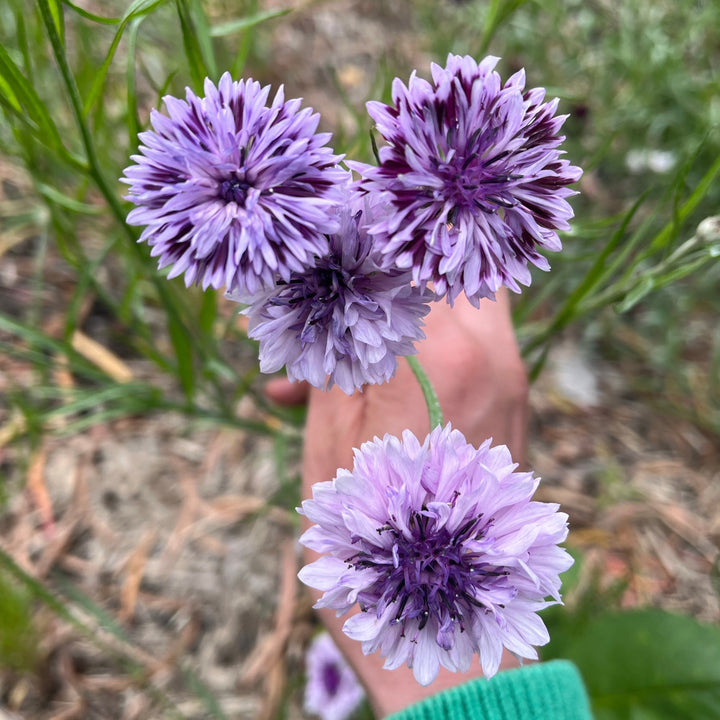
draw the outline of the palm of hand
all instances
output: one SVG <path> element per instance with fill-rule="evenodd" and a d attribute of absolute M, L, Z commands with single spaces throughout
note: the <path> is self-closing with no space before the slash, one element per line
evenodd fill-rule
<path fill-rule="evenodd" d="M 462 431 L 468 441 L 477 446 L 490 436 L 496 444 L 507 444 L 518 462 L 524 461 L 527 403 L 527 381 L 512 328 L 507 295 L 501 292 L 496 303 L 487 302 L 478 310 L 459 299 L 453 308 L 439 302 L 427 318 L 426 333 L 429 340 L 420 345 L 418 357 L 435 388 L 447 422 Z M 408 428 L 421 440 L 430 430 L 423 394 L 407 363 L 401 360 L 396 376 L 391 382 L 380 386 L 369 386 L 349 397 L 335 387 L 330 392 L 311 391 L 305 438 L 303 474 L 303 497 L 310 497 L 312 483 L 333 479 L 338 468 L 352 466 L 352 450 L 371 438 L 389 433 L 398 436 Z M 378 655 L 364 657 L 359 643 L 351 640 L 342 633 L 343 618 L 336 618 L 334 611 L 320 610 L 320 617 L 368 690 L 370 700 L 379 718 L 396 711 L 427 696 L 481 674 L 479 664 L 463 677 L 443 670 L 431 686 L 424 688 L 416 683 L 409 668 L 401 668 L 390 673 L 382 669 L 383 659 Z M 504 667 L 516 666 L 517 662 L 509 655 Z M 316 559 L 308 550 L 306 560 Z"/>

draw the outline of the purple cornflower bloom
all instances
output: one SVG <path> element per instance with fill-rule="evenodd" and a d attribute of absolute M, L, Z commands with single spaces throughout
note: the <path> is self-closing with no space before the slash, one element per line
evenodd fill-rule
<path fill-rule="evenodd" d="M 358 603 L 361 610 L 345 622 L 343 629 L 348 636 L 361 642 L 365 655 L 380 650 L 390 670 L 406 662 L 420 683 L 427 686 L 436 676 L 440 665 L 454 671 L 467 672 L 475 653 L 479 654 L 484 674 L 490 678 L 499 668 L 503 646 L 520 658 L 537 658 L 535 647 L 550 640 L 537 611 L 560 601 L 560 574 L 572 564 L 572 558 L 558 545 L 567 535 L 567 514 L 557 512 L 559 506 L 530 500 L 539 482 L 530 472 L 518 472 L 506 446 L 491 447 L 489 439 L 476 450 L 459 431 L 436 426 L 423 444 L 407 429 L 401 439 L 388 435 L 363 444 L 356 452 L 352 471 L 339 469 L 335 480 L 314 484 L 312 499 L 304 501 L 300 510 L 314 525 L 304 533 L 300 542 L 324 556 L 300 570 L 300 580 L 324 593 L 315 607 L 335 608 L 340 616 Z"/>
<path fill-rule="evenodd" d="M 340 159 L 326 145 L 331 135 L 315 133 L 319 118 L 310 108 L 300 110 L 300 99 L 285 101 L 282 86 L 268 107 L 269 88 L 249 79 L 233 82 L 228 72 L 223 75 L 217 87 L 206 78 L 203 98 L 186 89 L 186 102 L 171 96 L 163 98 L 169 117 L 153 111 L 151 120 L 154 130 L 140 133 L 140 154 L 132 157 L 136 164 L 128 167 L 122 180 L 130 185 L 129 199 L 138 206 L 128 214 L 128 223 L 146 226 L 139 238 L 152 246 L 152 256 L 159 256 L 159 267 L 173 265 L 168 277 L 184 274 L 186 284 L 253 293 L 303 268 L 315 255 L 327 252 L 326 234 L 337 229 L 332 207 L 340 196 L 338 184 L 344 182 L 346 173 L 335 166 Z"/>
<path fill-rule="evenodd" d="M 359 706 L 365 694 L 354 673 L 334 643 L 329 634 L 323 633 L 314 639 L 306 653 L 306 666 L 307 678 L 304 697 L 304 708 L 306 712 L 317 715 L 323 720 L 347 720 Z"/>
<path fill-rule="evenodd" d="M 360 186 L 368 192 L 378 193 L 395 211 L 368 228 L 382 249 L 386 262 L 411 269 L 415 282 L 433 282 L 435 291 L 451 303 L 463 291 L 475 306 L 482 297 L 492 297 L 502 284 L 520 293 L 518 283 L 530 285 L 529 262 L 546 271 L 550 265 L 537 249 L 561 250 L 557 230 L 568 230 L 573 212 L 565 198 L 576 193 L 567 187 L 578 180 L 582 171 L 561 158 L 559 130 L 567 116 L 555 116 L 558 100 L 544 102 L 544 88 L 524 90 L 525 74 L 521 69 L 503 85 L 495 68 L 498 58 L 488 56 L 479 64 L 471 57 L 449 56 L 445 68 L 432 64 L 432 84 L 412 74 L 407 88 L 397 77 L 392 86 L 393 106 L 371 101 L 366 106 L 379 131 L 388 144 L 379 150 L 380 166 L 365 168 Z"/>
<path fill-rule="evenodd" d="M 249 336 L 260 342 L 259 355 L 261 372 L 272 373 L 285 366 L 289 380 L 306 380 L 315 387 L 328 389 L 336 383 L 347 395 L 367 384 L 380 384 L 390 379 L 397 369 L 397 357 L 416 353 L 414 342 L 423 338 L 422 319 L 427 313 L 433 294 L 412 285 L 410 272 L 391 268 L 382 269 L 371 239 L 364 230 L 364 216 L 371 216 L 376 210 L 368 198 L 363 198 L 348 189 L 345 202 L 336 209 L 340 230 L 329 237 L 329 252 L 316 258 L 305 270 L 293 273 L 267 292 L 248 299 L 251 304 L 244 312 L 249 316 Z M 241 296 L 230 295 L 231 299 L 244 300 Z"/>

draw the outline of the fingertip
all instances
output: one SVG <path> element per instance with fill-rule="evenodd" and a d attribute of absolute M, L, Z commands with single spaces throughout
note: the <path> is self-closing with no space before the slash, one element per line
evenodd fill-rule
<path fill-rule="evenodd" d="M 265 386 L 264 393 L 268 400 L 282 406 L 299 406 L 307 403 L 309 392 L 309 384 L 305 381 L 292 383 L 286 378 L 273 378 Z"/>

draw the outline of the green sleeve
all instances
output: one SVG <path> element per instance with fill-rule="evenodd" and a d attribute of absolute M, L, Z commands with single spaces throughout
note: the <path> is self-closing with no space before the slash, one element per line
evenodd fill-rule
<path fill-rule="evenodd" d="M 491 679 L 477 679 L 435 695 L 390 716 L 387 720 L 592 720 L 588 699 L 579 672 L 573 664 L 567 661 L 552 661 L 525 666 L 518 669 L 501 672 Z"/>

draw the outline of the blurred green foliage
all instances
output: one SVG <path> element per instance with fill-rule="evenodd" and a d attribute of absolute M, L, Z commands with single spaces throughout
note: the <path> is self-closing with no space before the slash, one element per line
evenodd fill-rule
<path fill-rule="evenodd" d="M 33 623 L 31 595 L 25 587 L 14 580 L 4 569 L 0 567 L 0 666 L 18 672 L 31 672 L 35 667 L 38 655 L 38 633 Z"/>
<path fill-rule="evenodd" d="M 577 665 L 583 677 L 596 720 L 620 720 L 632 718 L 667 720 L 678 718 L 720 718 L 720 628 L 655 608 L 623 610 L 621 604 L 626 585 L 621 579 L 608 583 L 598 571 L 587 573 L 583 556 L 575 553 L 576 563 L 563 577 L 565 606 L 552 606 L 542 613 L 552 639 L 542 650 L 543 660 L 570 659 Z"/>
<path fill-rule="evenodd" d="M 629 611 L 602 611 L 569 635 L 556 628 L 551 645 L 547 647 L 544 656 L 547 660 L 559 657 L 572 660 L 581 670 L 590 697 L 595 720 L 615 720 L 621 718 L 638 718 L 660 720 L 668 718 L 703 718 L 707 720 L 720 717 L 720 627 L 698 623 L 690 618 L 653 609 L 636 609 Z"/>

